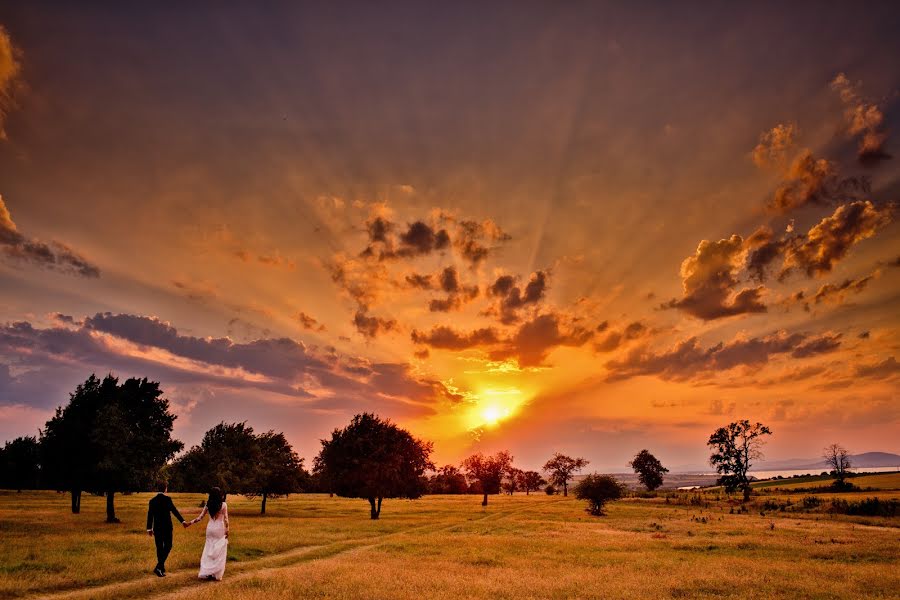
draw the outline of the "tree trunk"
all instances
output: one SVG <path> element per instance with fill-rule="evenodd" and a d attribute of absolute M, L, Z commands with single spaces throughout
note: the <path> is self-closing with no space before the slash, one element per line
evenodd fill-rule
<path fill-rule="evenodd" d="M 377 516 L 376 518 L 380 517 L 380 513 L 382 504 L 383 497 L 378 497 L 377 502 Z"/>
<path fill-rule="evenodd" d="M 488 504 L 488 495 L 489 494 L 485 493 L 483 495 L 483 500 L 481 504 L 483 506 L 487 506 Z"/>
<path fill-rule="evenodd" d="M 741 502 L 746 502 L 750 500 L 750 495 L 751 489 L 749 485 L 750 484 L 748 484 L 743 487 L 743 501 Z"/>
<path fill-rule="evenodd" d="M 71 492 L 71 509 L 73 514 L 79 514 L 80 510 L 81 490 L 73 489 Z"/>
<path fill-rule="evenodd" d="M 264 492 L 262 495 L 261 512 L 260 514 L 265 515 L 266 513 L 266 509 L 267 493 Z"/>
<path fill-rule="evenodd" d="M 376 499 L 373 497 L 369 497 L 368 500 L 370 504 L 370 516 L 372 520 L 376 520 L 380 517 L 376 508 Z"/>
<path fill-rule="evenodd" d="M 115 517 L 114 497 L 115 491 L 108 491 L 106 494 L 106 508 L 107 516 L 106 523 L 118 523 L 121 521 Z"/>
<path fill-rule="evenodd" d="M 530 492 L 528 488 L 526 488 L 526 495 L 530 495 Z"/>
<path fill-rule="evenodd" d="M 565 482 L 563 483 L 564 491 L 564 497 L 567 496 L 567 482 Z"/>

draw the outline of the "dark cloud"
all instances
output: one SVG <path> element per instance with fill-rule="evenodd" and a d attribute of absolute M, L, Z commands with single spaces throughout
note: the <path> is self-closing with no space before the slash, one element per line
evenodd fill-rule
<path fill-rule="evenodd" d="M 393 331 L 397 329 L 397 321 L 393 319 L 389 319 L 372 316 L 367 315 L 365 311 L 359 310 L 354 315 L 353 322 L 358 332 L 368 338 L 374 338 L 383 333 Z"/>
<path fill-rule="evenodd" d="M 500 339 L 498 332 L 492 328 L 481 328 L 468 333 L 461 333 L 447 326 L 436 326 L 426 333 L 414 330 L 411 335 L 412 341 L 418 344 L 429 346 L 436 349 L 455 350 L 461 350 L 492 345 L 498 343 Z"/>
<path fill-rule="evenodd" d="M 488 295 L 497 298 L 497 304 L 488 312 L 498 316 L 502 324 L 511 324 L 519 321 L 519 310 L 527 306 L 535 306 L 545 297 L 545 293 L 548 287 L 548 274 L 545 270 L 532 273 L 527 284 L 523 288 L 518 285 L 515 278 L 511 275 L 501 275 L 488 288 Z"/>
<path fill-rule="evenodd" d="M 847 295 L 860 293 L 865 290 L 867 286 L 876 276 L 872 274 L 865 277 L 854 279 L 847 279 L 838 284 L 826 284 L 820 287 L 814 297 L 815 303 L 827 302 L 842 303 Z"/>
<path fill-rule="evenodd" d="M 413 288 L 428 290 L 433 289 L 432 276 L 430 275 L 425 275 L 413 273 L 406 276 L 405 280 L 408 285 Z"/>
<path fill-rule="evenodd" d="M 875 379 L 886 379 L 900 374 L 900 365 L 893 355 L 879 362 L 857 365 L 854 370 L 857 377 L 865 377 Z"/>
<path fill-rule="evenodd" d="M 418 255 L 427 254 L 433 251 L 446 249 L 449 245 L 450 241 L 448 232 L 444 228 L 436 231 L 430 226 L 421 221 L 416 221 L 408 226 L 408 230 L 400 235 L 401 248 L 397 253 L 402 256 L 407 255 Z"/>
<path fill-rule="evenodd" d="M 490 352 L 490 357 L 495 360 L 516 359 L 520 367 L 531 367 L 542 366 L 548 354 L 559 346 L 581 347 L 593 337 L 593 332 L 564 321 L 560 315 L 548 313 L 537 316 L 521 325 L 513 336 L 499 348 Z"/>
<path fill-rule="evenodd" d="M 1 196 L 0 198 L 0 247 L 6 256 L 15 260 L 25 262 L 46 268 L 90 278 L 100 277 L 100 269 L 65 244 L 55 241 L 51 241 L 46 243 L 36 239 L 28 238 L 19 232 Z"/>
<path fill-rule="evenodd" d="M 480 222 L 469 220 L 456 221 L 457 229 L 454 244 L 463 258 L 473 265 L 479 264 L 496 248 L 496 244 L 510 240 L 511 236 L 506 233 L 492 220 L 487 220 Z"/>
<path fill-rule="evenodd" d="M 683 281 L 683 297 L 662 304 L 660 308 L 677 308 L 695 317 L 705 320 L 711 320 L 740 314 L 766 312 L 766 306 L 761 302 L 763 287 L 748 288 L 735 292 L 738 282 L 737 276 L 745 253 L 744 240 L 738 235 L 733 235 L 729 238 L 713 242 L 706 240 L 701 241 L 694 256 L 689 257 L 682 262 L 681 273 Z"/>
<path fill-rule="evenodd" d="M 297 319 L 300 323 L 303 328 L 308 330 L 325 331 L 326 329 L 324 325 L 319 323 L 315 318 L 301 311 L 297 315 Z"/>
<path fill-rule="evenodd" d="M 447 312 L 461 308 L 464 304 L 476 298 L 479 294 L 479 290 L 477 286 L 466 286 L 461 283 L 458 272 L 455 267 L 447 267 L 436 276 L 440 289 L 447 293 L 446 298 L 432 299 L 429 304 L 429 310 L 432 312 Z"/>
<path fill-rule="evenodd" d="M 642 338 L 650 334 L 649 328 L 642 321 L 634 321 L 621 330 L 610 331 L 594 344 L 595 350 L 599 352 L 610 352 L 620 347 L 628 342 Z M 605 321 L 595 330 L 601 333 L 606 332 L 609 328 L 608 322 Z"/>
<path fill-rule="evenodd" d="M 884 151 L 884 145 L 887 138 L 887 134 L 884 128 L 884 113 L 881 107 L 866 100 L 860 92 L 862 82 L 852 83 L 844 73 L 839 73 L 831 83 L 831 88 L 838 93 L 845 108 L 844 115 L 848 135 L 858 138 L 858 159 L 864 163 L 873 163 L 891 157 Z"/>
<path fill-rule="evenodd" d="M 826 334 L 816 337 L 810 337 L 804 334 L 779 332 L 762 338 L 738 339 L 728 343 L 721 343 L 706 349 L 701 347 L 696 337 L 684 340 L 668 351 L 656 353 L 645 347 L 638 348 L 628 353 L 624 359 L 606 362 L 608 380 L 613 381 L 648 375 L 653 375 L 665 380 L 686 381 L 702 375 L 732 369 L 739 366 L 758 367 L 767 364 L 772 356 L 788 354 L 795 358 L 804 358 L 835 351 L 840 345 L 840 334 Z"/>

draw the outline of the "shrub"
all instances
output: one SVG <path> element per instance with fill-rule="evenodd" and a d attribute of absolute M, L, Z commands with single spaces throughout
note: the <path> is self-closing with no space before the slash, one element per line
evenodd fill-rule
<path fill-rule="evenodd" d="M 555 495 L 557 492 L 556 488 L 551 484 L 548 484 L 545 488 L 544 492 L 548 495 Z"/>
<path fill-rule="evenodd" d="M 849 501 L 842 499 L 832 499 L 831 507 L 829 508 L 829 512 L 857 516 L 873 516 L 892 517 L 900 513 L 900 501 L 895 499 L 883 500 L 876 497 L 871 498 L 866 498 L 860 501 Z"/>
<path fill-rule="evenodd" d="M 818 508 L 822 502 L 821 498 L 814 496 L 805 496 L 802 501 L 802 505 L 804 509 L 811 509 Z"/>
<path fill-rule="evenodd" d="M 587 476 L 577 484 L 574 490 L 575 497 L 581 500 L 586 500 L 589 504 L 587 511 L 593 515 L 598 516 L 603 514 L 603 507 L 606 502 L 619 499 L 624 495 L 624 486 L 614 478 L 608 475 L 604 475 L 592 474 Z"/>

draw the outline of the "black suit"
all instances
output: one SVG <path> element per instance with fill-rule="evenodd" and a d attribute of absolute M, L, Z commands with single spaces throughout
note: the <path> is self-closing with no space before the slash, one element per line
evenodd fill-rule
<path fill-rule="evenodd" d="M 165 573 L 165 562 L 172 548 L 173 534 L 173 527 L 170 514 L 174 514 L 179 521 L 184 524 L 184 519 L 175 507 L 170 497 L 162 493 L 158 493 L 149 503 L 147 518 L 147 530 L 152 530 L 156 545 L 158 562 L 156 567 Z"/>

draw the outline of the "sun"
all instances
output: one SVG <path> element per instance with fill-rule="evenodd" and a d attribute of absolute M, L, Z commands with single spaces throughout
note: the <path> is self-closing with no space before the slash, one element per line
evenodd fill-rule
<path fill-rule="evenodd" d="M 525 401 L 522 392 L 517 388 L 512 387 L 508 388 L 485 388 L 480 390 L 475 394 L 476 398 L 468 413 L 468 425 L 470 429 L 482 427 L 494 427 L 516 414 Z"/>

